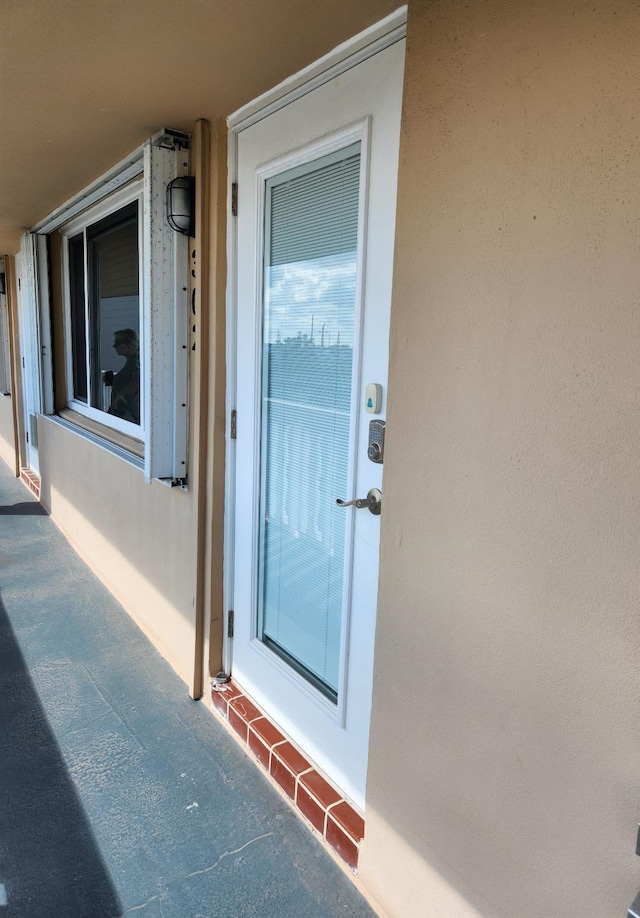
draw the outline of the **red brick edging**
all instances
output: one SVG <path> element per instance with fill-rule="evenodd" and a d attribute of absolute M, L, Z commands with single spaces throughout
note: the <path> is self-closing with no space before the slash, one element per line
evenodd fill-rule
<path fill-rule="evenodd" d="M 34 471 L 28 468 L 21 468 L 20 473 L 20 479 L 32 492 L 39 501 L 40 498 L 40 489 L 41 479 Z"/>
<path fill-rule="evenodd" d="M 356 870 L 360 844 L 364 836 L 364 820 L 348 801 L 320 774 L 306 758 L 232 681 L 225 684 L 213 684 L 211 694 L 213 707 L 228 722 L 244 745 L 248 746 L 259 764 L 276 781 L 298 809 L 352 870 Z"/>

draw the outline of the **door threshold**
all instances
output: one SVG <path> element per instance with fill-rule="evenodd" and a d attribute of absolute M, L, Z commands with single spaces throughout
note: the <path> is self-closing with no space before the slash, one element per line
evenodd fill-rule
<path fill-rule="evenodd" d="M 364 836 L 364 818 L 354 807 L 320 772 L 302 751 L 289 740 L 272 720 L 232 680 L 222 684 L 212 683 L 211 694 L 212 708 L 232 729 L 236 737 L 252 754 L 259 767 L 276 782 L 294 807 L 352 871 L 356 872 L 360 845 Z"/>
<path fill-rule="evenodd" d="M 41 480 L 39 475 L 31 469 L 25 467 L 20 469 L 20 479 L 25 485 L 35 496 L 40 501 L 41 484 Z"/>

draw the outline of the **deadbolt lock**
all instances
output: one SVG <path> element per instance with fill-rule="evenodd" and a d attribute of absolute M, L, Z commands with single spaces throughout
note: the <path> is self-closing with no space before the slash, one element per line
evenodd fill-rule
<path fill-rule="evenodd" d="M 384 454 L 385 421 L 376 419 L 369 422 L 369 433 L 367 453 L 369 459 L 373 462 L 379 464 L 383 464 Z"/>

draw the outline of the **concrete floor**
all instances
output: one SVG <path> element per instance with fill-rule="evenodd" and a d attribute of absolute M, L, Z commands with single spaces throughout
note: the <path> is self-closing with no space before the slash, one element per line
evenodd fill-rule
<path fill-rule="evenodd" d="M 276 918 L 325 918 L 374 915 L 356 888 L 243 752 L 201 703 L 191 701 L 184 685 L 82 562 L 26 489 L 0 461 L 0 918 L 114 918 L 130 914 L 140 918 Z"/>

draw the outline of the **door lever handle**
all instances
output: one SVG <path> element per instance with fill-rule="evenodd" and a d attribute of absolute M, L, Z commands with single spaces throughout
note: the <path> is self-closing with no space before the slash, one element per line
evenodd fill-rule
<path fill-rule="evenodd" d="M 344 508 L 351 506 L 355 506 L 356 510 L 366 508 L 374 515 L 380 515 L 381 511 L 381 503 L 382 495 L 379 489 L 373 488 L 369 490 L 366 498 L 345 501 L 341 499 L 336 499 L 336 503 L 339 507 Z"/>
<path fill-rule="evenodd" d="M 341 499 L 336 499 L 336 504 L 340 507 L 345 508 L 351 506 L 355 506 L 358 510 L 368 506 L 368 501 L 365 497 L 365 499 L 354 499 L 349 501 L 345 501 Z"/>

